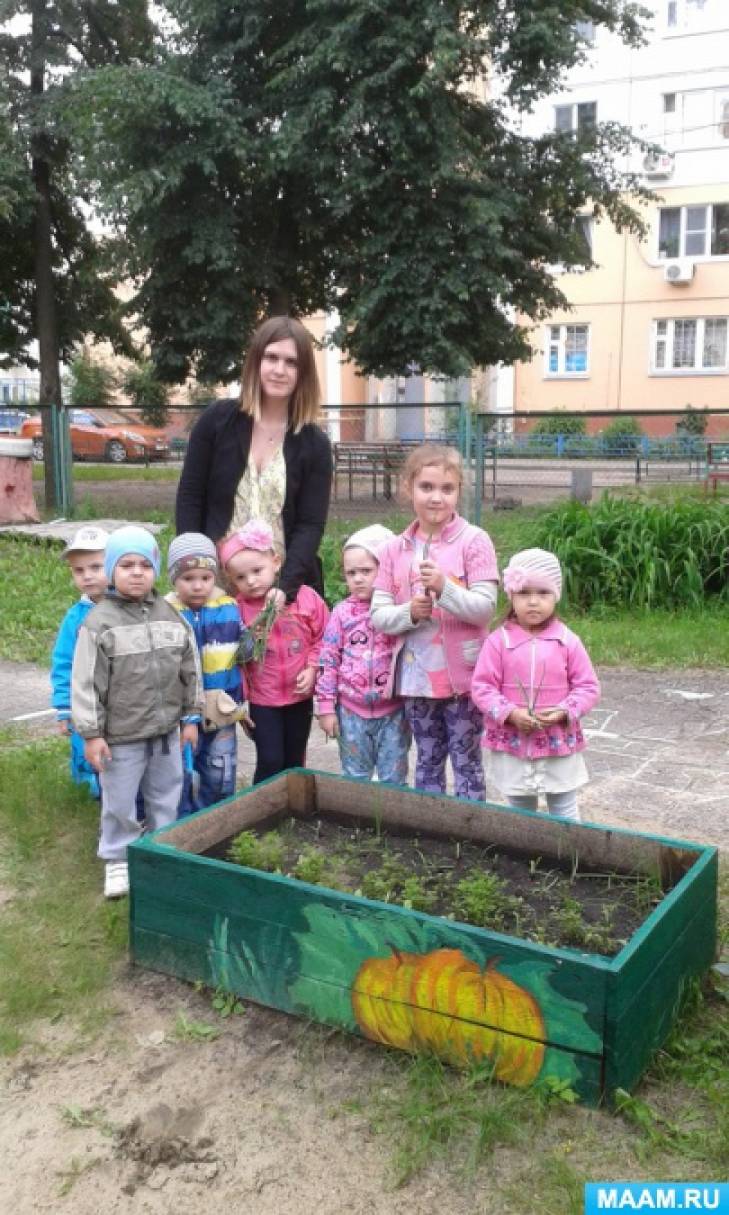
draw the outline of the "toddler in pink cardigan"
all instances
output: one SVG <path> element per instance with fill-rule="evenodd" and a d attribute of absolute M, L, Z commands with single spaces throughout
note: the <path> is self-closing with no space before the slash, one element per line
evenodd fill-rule
<path fill-rule="evenodd" d="M 503 584 L 512 604 L 508 617 L 486 640 L 476 666 L 471 695 L 485 718 L 482 744 L 490 753 L 490 776 L 511 805 L 536 811 L 539 794 L 544 794 L 550 813 L 579 822 L 576 792 L 589 779 L 582 754 L 585 744 L 579 720 L 599 701 L 599 682 L 583 643 L 557 617 L 554 610 L 562 592 L 562 572 L 556 555 L 535 547 L 515 554 L 504 571 Z"/>
<path fill-rule="evenodd" d="M 333 609 L 325 631 L 319 657 L 320 667 L 316 688 L 317 713 L 320 726 L 327 736 L 337 738 L 343 774 L 369 781 L 376 769 L 379 782 L 407 784 L 409 750 L 411 735 L 401 700 L 387 693 L 395 638 L 375 629 L 370 618 L 370 605 L 379 565 L 379 552 L 395 536 L 387 527 L 374 524 L 358 531 L 348 538 L 343 549 L 343 571 L 350 595 Z"/>
<path fill-rule="evenodd" d="M 239 661 L 243 661 L 257 756 L 254 784 L 287 769 L 304 765 L 313 711 L 313 694 L 319 658 L 319 648 L 328 616 L 328 607 L 312 587 L 301 586 L 293 601 L 275 609 L 275 620 L 269 616 L 282 559 L 275 550 L 272 530 L 264 520 L 253 519 L 218 545 L 219 558 L 231 587 L 237 592 L 236 600 L 242 621 L 248 633 L 239 647 Z M 265 647 L 264 655 L 249 660 L 254 641 Z"/>

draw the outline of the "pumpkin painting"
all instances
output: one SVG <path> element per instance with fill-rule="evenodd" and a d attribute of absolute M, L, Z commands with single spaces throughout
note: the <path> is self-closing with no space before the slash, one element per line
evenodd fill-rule
<path fill-rule="evenodd" d="M 545 1050 L 545 1027 L 541 1009 L 531 993 L 497 970 L 493 958 L 484 971 L 457 949 L 439 949 L 422 955 L 395 951 L 387 958 L 368 958 L 359 968 L 352 989 L 352 1003 L 356 1020 L 364 1035 L 372 1040 L 412 1052 L 428 1050 L 448 1062 L 463 1065 L 488 1059 L 493 1063 L 495 1077 L 504 1082 L 524 1088 L 534 1082 L 542 1066 Z"/>

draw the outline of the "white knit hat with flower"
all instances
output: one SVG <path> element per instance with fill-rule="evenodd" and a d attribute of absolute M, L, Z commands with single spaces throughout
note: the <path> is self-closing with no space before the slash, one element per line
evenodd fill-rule
<path fill-rule="evenodd" d="M 382 549 L 387 543 L 395 538 L 394 533 L 388 528 L 379 524 L 372 524 L 357 531 L 347 538 L 343 546 L 343 550 L 356 547 L 362 548 L 379 562 L 379 555 Z"/>
<path fill-rule="evenodd" d="M 551 552 L 538 548 L 531 548 L 517 553 L 510 560 L 503 573 L 503 582 L 504 590 L 510 598 L 516 593 L 531 588 L 548 591 L 554 594 L 556 600 L 560 600 L 562 588 L 562 572 L 558 558 Z"/>

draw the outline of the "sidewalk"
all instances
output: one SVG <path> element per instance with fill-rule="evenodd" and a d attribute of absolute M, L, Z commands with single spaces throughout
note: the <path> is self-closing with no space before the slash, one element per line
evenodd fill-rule
<path fill-rule="evenodd" d="M 729 671 L 639 671 L 620 667 L 601 670 L 602 698 L 600 705 L 583 723 L 588 737 L 587 761 L 592 781 L 579 796 L 583 818 L 601 823 L 709 843 L 729 850 Z M 33 665 L 0 661 L 0 724 L 15 723 L 46 735 L 54 732 L 54 716 L 48 713 L 49 693 L 48 671 Z M 339 772 L 337 744 L 326 742 L 315 721 L 312 730 L 307 760 L 311 768 Z M 239 732 L 238 784 L 244 788 L 250 781 L 255 761 L 253 744 Z M 487 785 L 488 796 L 499 801 L 498 790 Z"/>

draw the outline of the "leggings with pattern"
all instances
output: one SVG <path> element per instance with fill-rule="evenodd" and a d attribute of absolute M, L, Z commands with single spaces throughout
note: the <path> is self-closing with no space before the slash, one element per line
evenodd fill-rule
<path fill-rule="evenodd" d="M 422 697 L 406 697 L 404 701 L 407 718 L 411 726 L 416 745 L 415 788 L 433 793 L 446 792 L 446 763 L 449 756 L 453 770 L 455 795 L 472 800 L 484 800 L 484 781 L 480 741 L 483 726 L 481 713 L 468 696 L 456 696 L 445 699 L 434 699 Z"/>

